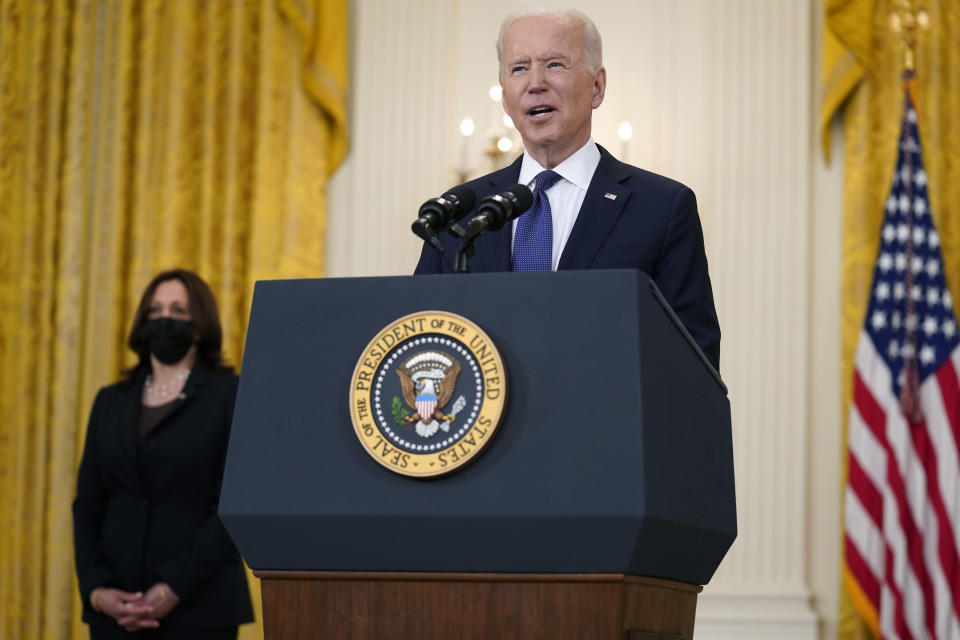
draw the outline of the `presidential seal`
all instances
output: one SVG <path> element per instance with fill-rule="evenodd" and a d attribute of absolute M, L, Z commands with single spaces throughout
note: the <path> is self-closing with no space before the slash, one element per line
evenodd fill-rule
<path fill-rule="evenodd" d="M 366 346 L 353 372 L 349 400 L 353 426 L 360 441 L 371 457 L 391 471 L 409 476 L 426 477 L 450 473 L 475 458 L 493 437 L 503 416 L 507 396 L 506 373 L 502 359 L 493 342 L 480 328 L 464 317 L 443 311 L 423 311 L 403 317 L 386 326 Z"/>

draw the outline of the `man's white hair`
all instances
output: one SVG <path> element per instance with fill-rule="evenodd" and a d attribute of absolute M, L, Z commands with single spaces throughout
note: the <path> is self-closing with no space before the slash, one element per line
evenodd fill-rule
<path fill-rule="evenodd" d="M 501 25 L 496 45 L 497 54 L 501 78 L 503 74 L 503 51 L 504 37 L 509 27 L 517 20 L 528 17 L 541 16 L 569 17 L 581 22 L 584 38 L 584 59 L 590 73 L 596 73 L 602 65 L 602 43 L 600 34 L 594 22 L 585 14 L 575 9 L 561 9 L 542 6 L 523 8 L 507 16 Z"/>

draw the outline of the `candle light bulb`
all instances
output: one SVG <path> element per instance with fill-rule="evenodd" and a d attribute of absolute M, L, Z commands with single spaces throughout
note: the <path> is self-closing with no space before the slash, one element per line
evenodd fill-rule
<path fill-rule="evenodd" d="M 620 123 L 617 133 L 619 138 L 623 141 L 628 141 L 632 136 L 632 126 L 628 121 L 624 121 Z"/>
<path fill-rule="evenodd" d="M 474 121 L 470 118 L 464 118 L 461 122 L 459 127 L 460 131 L 463 136 L 468 137 L 474 133 L 475 129 L 475 125 Z"/>

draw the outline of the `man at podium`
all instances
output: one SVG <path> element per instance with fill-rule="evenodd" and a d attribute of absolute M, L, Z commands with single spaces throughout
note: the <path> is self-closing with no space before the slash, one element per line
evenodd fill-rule
<path fill-rule="evenodd" d="M 512 119 L 524 143 L 524 154 L 511 165 L 466 184 L 479 198 L 498 193 L 518 182 L 530 186 L 534 204 L 510 224 L 486 233 L 476 241 L 473 272 L 575 269 L 636 268 L 649 274 L 714 367 L 719 369 L 720 332 L 710 283 L 703 236 L 694 193 L 685 185 L 617 160 L 591 138 L 592 111 L 603 102 L 606 83 L 600 34 L 589 17 L 576 10 L 528 9 L 507 16 L 501 27 L 497 44 L 503 107 Z M 426 274 L 450 271 L 433 247 L 425 243 L 415 273 Z M 445 233 L 440 239 L 451 256 L 459 240 Z"/>

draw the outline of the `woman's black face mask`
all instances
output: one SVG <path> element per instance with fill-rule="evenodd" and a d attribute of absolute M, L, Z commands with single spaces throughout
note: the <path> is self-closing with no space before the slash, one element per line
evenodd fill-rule
<path fill-rule="evenodd" d="M 158 317 L 147 320 L 140 329 L 140 336 L 146 343 L 150 352 L 162 363 L 169 365 L 179 362 L 185 355 L 194 341 L 194 326 L 191 321 L 166 317 Z"/>

